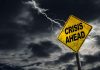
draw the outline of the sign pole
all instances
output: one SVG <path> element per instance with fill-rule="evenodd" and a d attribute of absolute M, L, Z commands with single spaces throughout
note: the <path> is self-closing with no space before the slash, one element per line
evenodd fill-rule
<path fill-rule="evenodd" d="M 82 70 L 81 69 L 79 58 L 79 54 L 77 53 L 75 53 L 76 57 L 77 67 L 78 65 L 78 70 Z"/>

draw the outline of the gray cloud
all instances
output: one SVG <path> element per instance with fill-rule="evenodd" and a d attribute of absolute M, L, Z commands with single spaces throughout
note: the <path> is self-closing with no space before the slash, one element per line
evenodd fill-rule
<path fill-rule="evenodd" d="M 87 64 L 89 63 L 89 64 L 97 62 L 100 62 L 100 53 L 93 55 L 85 55 L 84 57 L 86 65 Z"/>
<path fill-rule="evenodd" d="M 92 69 L 90 70 L 99 70 L 100 68 L 100 66 Z"/>
<path fill-rule="evenodd" d="M 74 54 L 72 53 L 67 53 L 59 57 L 60 58 L 56 61 L 63 63 L 61 62 L 65 63 L 68 62 L 73 59 L 74 59 Z"/>
<path fill-rule="evenodd" d="M 24 70 L 24 69 L 18 66 L 11 65 L 3 64 L 0 63 L 0 70 Z"/>
<path fill-rule="evenodd" d="M 45 57 L 50 56 L 50 53 L 57 52 L 58 50 L 58 52 L 62 50 L 57 46 L 59 45 L 56 45 L 49 41 L 45 41 L 43 42 L 38 43 L 40 44 L 35 44 L 33 43 L 29 44 L 28 48 L 31 49 L 32 53 L 33 51 L 33 55 L 40 57 Z"/>
<path fill-rule="evenodd" d="M 66 68 L 66 70 L 76 70 L 74 69 L 75 65 L 67 65 Z"/>
<path fill-rule="evenodd" d="M 96 35 L 98 36 L 95 36 L 97 41 L 96 40 L 97 45 L 100 45 L 100 35 Z"/>

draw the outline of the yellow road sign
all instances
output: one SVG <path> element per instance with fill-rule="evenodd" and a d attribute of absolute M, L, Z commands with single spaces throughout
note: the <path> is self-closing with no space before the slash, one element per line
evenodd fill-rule
<path fill-rule="evenodd" d="M 86 22 L 72 15 L 71 15 L 65 23 L 65 24 L 60 33 L 58 37 L 59 42 L 60 41 L 68 47 L 72 49 L 74 52 L 78 52 L 81 46 L 85 40 L 92 28 L 93 27 Z"/>

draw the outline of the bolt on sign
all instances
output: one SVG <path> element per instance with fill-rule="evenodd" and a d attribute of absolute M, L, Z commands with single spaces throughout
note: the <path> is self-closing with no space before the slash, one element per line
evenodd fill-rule
<path fill-rule="evenodd" d="M 86 22 L 72 15 L 71 15 L 65 23 L 65 24 L 60 33 L 58 37 L 59 42 L 60 41 L 75 52 L 78 52 L 83 43 L 88 35 L 92 28 L 93 27 Z"/>

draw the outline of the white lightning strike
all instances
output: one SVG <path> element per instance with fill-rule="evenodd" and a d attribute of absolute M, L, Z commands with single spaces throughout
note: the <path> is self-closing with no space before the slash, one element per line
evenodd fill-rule
<path fill-rule="evenodd" d="M 49 9 L 44 9 L 39 7 L 37 3 L 33 0 L 31 1 L 26 2 L 26 4 L 28 4 L 32 6 L 32 8 L 36 9 L 37 11 L 38 9 L 38 13 L 40 13 L 44 15 L 47 19 L 56 24 L 60 27 L 62 27 L 60 23 L 56 21 L 49 17 L 48 16 L 45 12 Z"/>

